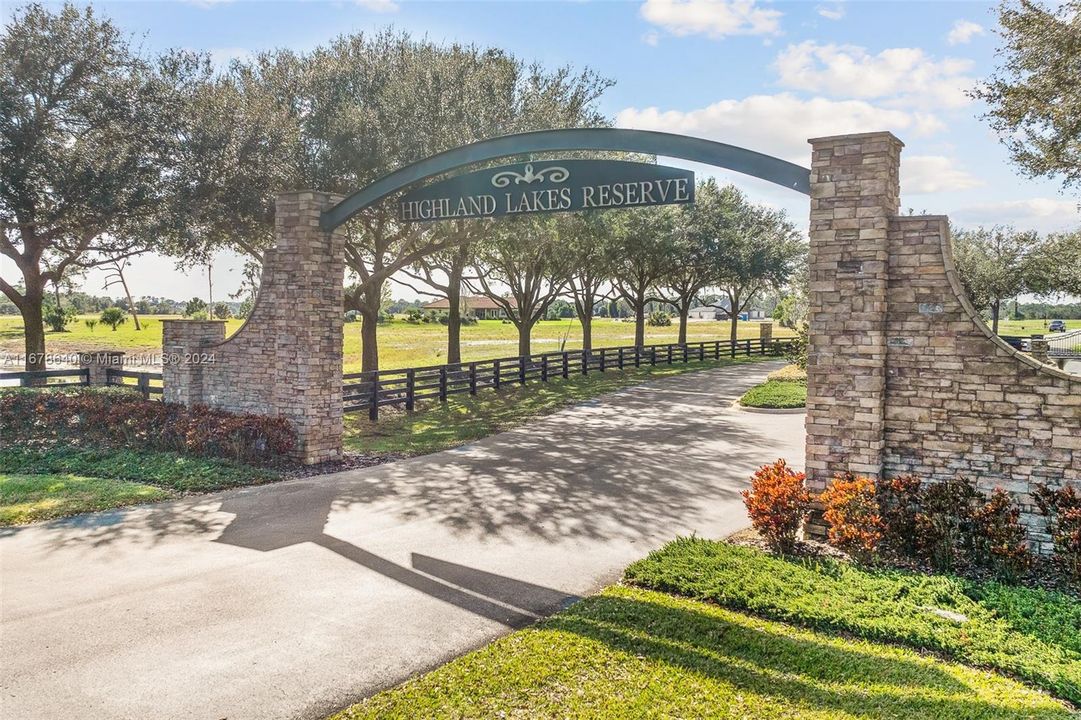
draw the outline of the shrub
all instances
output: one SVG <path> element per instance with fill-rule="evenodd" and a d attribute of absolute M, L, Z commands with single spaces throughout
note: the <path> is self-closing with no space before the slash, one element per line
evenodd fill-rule
<path fill-rule="evenodd" d="M 101 313 L 100 320 L 101 324 L 109 325 L 114 332 L 116 331 L 118 326 L 127 322 L 127 313 L 122 309 L 116 306 L 107 308 Z"/>
<path fill-rule="evenodd" d="M 406 322 L 413 324 L 419 324 L 423 318 L 423 314 L 421 310 L 416 308 L 411 308 L 407 313 Z"/>
<path fill-rule="evenodd" d="M 770 465 L 763 465 L 753 474 L 750 490 L 741 492 L 752 523 L 774 552 L 787 553 L 794 549 L 797 535 L 810 510 L 811 496 L 804 486 L 804 472 L 797 473 L 787 466 L 785 460 L 781 459 Z"/>
<path fill-rule="evenodd" d="M 876 498 L 876 483 L 870 478 L 846 474 L 835 478 L 819 498 L 824 507 L 823 517 L 829 525 L 828 534 L 829 542 L 861 562 L 871 562 L 883 536 L 881 516 Z"/>
<path fill-rule="evenodd" d="M 470 313 L 466 313 L 461 316 L 460 321 L 463 326 L 469 325 L 470 326 L 478 324 L 478 318 L 474 315 Z"/>
<path fill-rule="evenodd" d="M 213 307 L 213 316 L 217 319 L 227 319 L 232 316 L 230 309 L 227 303 L 223 302 L 218 302 Z"/>
<path fill-rule="evenodd" d="M 896 555 L 911 557 L 916 556 L 916 517 L 919 511 L 921 499 L 921 481 L 917 476 L 909 474 L 878 482 L 876 489 L 876 498 L 882 523 L 882 547 Z"/>
<path fill-rule="evenodd" d="M 1054 560 L 1069 582 L 1081 585 L 1081 496 L 1070 486 L 1055 490 L 1045 485 L 1038 485 L 1035 494 L 1035 500 L 1041 512 L 1048 519 L 1048 530 L 1054 545 Z"/>
<path fill-rule="evenodd" d="M 1019 522 L 1020 510 L 1013 505 L 1007 492 L 997 487 L 989 498 L 985 498 L 981 505 L 976 508 L 973 514 L 974 533 L 971 542 L 973 563 L 992 571 L 998 579 L 1014 581 L 1026 572 L 1031 563 L 1024 527 Z"/>
<path fill-rule="evenodd" d="M 233 413 L 201 406 L 192 407 L 147 400 L 125 388 L 64 388 L 60 389 L 13 389 L 0 392 L 0 432 L 6 443 L 31 447 L 69 446 L 91 448 L 99 447 L 172 450 L 244 460 L 266 461 L 288 454 L 295 445 L 295 435 L 286 419 Z"/>
<path fill-rule="evenodd" d="M 94 331 L 99 321 L 95 319 L 84 319 L 84 325 L 92 332 Z"/>
<path fill-rule="evenodd" d="M 788 361 L 801 369 L 806 370 L 808 363 L 808 357 L 809 335 L 807 325 L 803 325 L 798 331 L 796 338 L 792 339 L 785 347 L 785 356 Z"/>
<path fill-rule="evenodd" d="M 207 309 L 207 302 L 195 296 L 185 304 L 183 315 L 190 318 L 200 312 L 205 312 Z"/>
<path fill-rule="evenodd" d="M 344 323 L 353 323 L 357 321 L 358 315 L 358 311 L 350 309 L 344 312 L 343 319 Z"/>
<path fill-rule="evenodd" d="M 664 327 L 671 326 L 672 322 L 671 315 L 664 311 L 659 310 L 650 313 L 647 319 L 647 324 L 656 327 Z"/>
<path fill-rule="evenodd" d="M 915 516 L 916 544 L 917 557 L 929 563 L 937 570 L 949 572 L 963 569 L 971 557 L 971 547 L 975 532 L 974 507 L 980 495 L 964 478 L 959 477 L 930 485 L 921 493 L 920 507 Z"/>
<path fill-rule="evenodd" d="M 64 332 L 68 323 L 75 319 L 77 315 L 75 309 L 71 307 L 63 308 L 57 305 L 46 306 L 43 316 L 45 322 L 53 332 Z"/>

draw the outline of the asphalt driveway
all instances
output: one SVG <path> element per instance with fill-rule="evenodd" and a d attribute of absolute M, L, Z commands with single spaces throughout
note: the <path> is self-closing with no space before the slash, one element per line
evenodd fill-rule
<path fill-rule="evenodd" d="M 754 466 L 783 456 L 802 467 L 804 415 L 755 415 L 731 409 L 732 401 L 779 363 L 739 366 L 683 375 L 618 392 L 466 447 L 392 464 L 10 530 L 0 533 L 0 716 L 7 718 L 318 718 L 519 627 L 617 579 L 623 567 L 678 534 L 719 536 L 746 524 L 739 493 Z"/>

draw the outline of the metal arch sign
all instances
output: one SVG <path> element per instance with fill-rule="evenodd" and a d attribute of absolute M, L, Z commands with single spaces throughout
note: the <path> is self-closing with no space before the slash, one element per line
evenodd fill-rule
<path fill-rule="evenodd" d="M 398 201 L 398 216 L 404 222 L 414 222 L 495 217 L 514 215 L 694 203 L 695 177 L 693 171 L 647 163 L 609 160 L 566 159 L 521 163 L 485 169 L 449 178 L 409 192 Z"/>

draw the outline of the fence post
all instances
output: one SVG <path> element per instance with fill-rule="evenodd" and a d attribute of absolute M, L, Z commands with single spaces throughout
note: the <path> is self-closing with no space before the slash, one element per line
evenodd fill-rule
<path fill-rule="evenodd" d="M 634 349 L 634 363 L 636 368 L 640 367 L 641 356 L 640 347 L 636 345 Z"/>
<path fill-rule="evenodd" d="M 501 379 L 500 366 L 501 364 L 499 359 L 495 359 L 493 363 L 493 387 L 498 390 L 501 384 Z"/>
<path fill-rule="evenodd" d="M 618 350 L 618 369 L 622 371 L 624 368 L 624 347 L 619 347 Z"/>
<path fill-rule="evenodd" d="M 518 372 L 520 385 L 525 385 L 526 381 L 526 368 L 531 356 L 520 356 Z"/>
<path fill-rule="evenodd" d="M 750 342 L 751 342 L 749 339 L 745 341 L 745 345 L 746 355 L 749 357 L 751 354 L 751 349 Z"/>
<path fill-rule="evenodd" d="M 683 363 L 687 363 L 689 356 L 688 346 L 685 342 L 682 346 L 682 359 Z"/>
<path fill-rule="evenodd" d="M 470 395 L 476 395 L 477 391 L 477 362 L 470 362 L 470 373 L 469 377 L 470 387 Z"/>
<path fill-rule="evenodd" d="M 736 352 L 737 342 L 734 340 L 729 340 L 728 342 L 730 346 L 730 354 L 732 358 L 736 358 Z"/>
<path fill-rule="evenodd" d="M 542 382 L 548 383 L 548 355 L 544 354 L 542 357 L 542 361 L 541 376 Z"/>
<path fill-rule="evenodd" d="M 415 406 L 415 369 L 411 368 L 407 370 L 406 401 L 406 411 L 410 413 L 414 412 Z"/>
<path fill-rule="evenodd" d="M 718 340 L 713 341 L 714 347 L 714 359 L 719 361 L 720 355 L 720 341 Z"/>
<path fill-rule="evenodd" d="M 144 399 L 149 399 L 150 392 L 149 391 L 149 374 L 144 372 L 139 374 L 138 381 L 138 389 Z"/>
<path fill-rule="evenodd" d="M 673 363 L 673 346 L 670 342 L 667 346 L 667 364 L 670 365 Z"/>
<path fill-rule="evenodd" d="M 439 399 L 441 403 L 445 403 L 447 400 L 447 369 L 446 365 L 440 366 L 439 383 Z"/>
<path fill-rule="evenodd" d="M 605 372 L 606 364 L 606 348 L 601 348 L 600 355 L 599 368 L 602 373 Z"/>
<path fill-rule="evenodd" d="M 592 351 L 582 350 L 581 353 L 581 375 L 588 375 L 588 371 L 589 357 Z"/>
<path fill-rule="evenodd" d="M 378 420 L 379 379 L 377 371 L 371 372 L 371 381 L 369 413 L 369 418 L 372 422 Z"/>
<path fill-rule="evenodd" d="M 569 353 L 566 351 L 562 351 L 562 376 L 565 380 L 569 378 Z"/>

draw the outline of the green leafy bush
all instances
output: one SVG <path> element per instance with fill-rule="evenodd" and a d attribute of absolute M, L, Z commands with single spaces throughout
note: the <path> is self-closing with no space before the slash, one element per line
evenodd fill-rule
<path fill-rule="evenodd" d="M 1034 496 L 1041 511 L 1048 519 L 1048 530 L 1052 537 L 1056 562 L 1067 578 L 1081 586 L 1081 496 L 1070 485 L 1056 490 L 1044 485 L 1038 485 Z"/>
<path fill-rule="evenodd" d="M 647 319 L 648 326 L 663 327 L 671 326 L 672 322 L 672 319 L 670 314 L 664 311 L 659 310 L 650 313 Z"/>
<path fill-rule="evenodd" d="M 46 307 L 43 314 L 43 318 L 45 322 L 53 332 L 65 332 L 66 326 L 76 318 L 77 314 L 73 307 L 62 307 L 54 304 Z"/>
<path fill-rule="evenodd" d="M 0 434 L 7 443 L 29 447 L 47 447 L 60 444 L 68 446 L 171 450 L 246 460 L 264 461 L 287 455 L 295 445 L 295 434 L 286 419 L 233 413 L 201 406 L 187 407 L 177 404 L 146 400 L 126 388 L 9 389 L 0 392 Z"/>
<path fill-rule="evenodd" d="M 107 308 L 101 313 L 100 320 L 102 324 L 110 326 L 113 331 L 116 331 L 119 325 L 124 324 L 127 320 L 127 312 L 116 306 Z"/>

